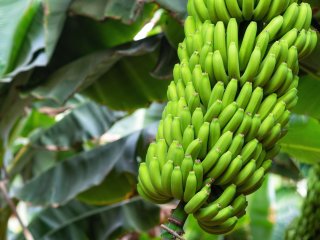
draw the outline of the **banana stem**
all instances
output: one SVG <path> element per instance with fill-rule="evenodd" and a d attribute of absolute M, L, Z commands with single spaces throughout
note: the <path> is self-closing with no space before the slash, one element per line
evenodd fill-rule
<path fill-rule="evenodd" d="M 184 206 L 185 204 L 182 200 L 172 212 L 171 215 L 168 220 L 168 223 L 164 224 L 161 225 L 162 231 L 162 236 L 161 234 L 162 239 L 167 240 L 177 239 L 184 240 L 182 236 L 184 233 L 183 227 L 188 215 L 184 210 Z"/>

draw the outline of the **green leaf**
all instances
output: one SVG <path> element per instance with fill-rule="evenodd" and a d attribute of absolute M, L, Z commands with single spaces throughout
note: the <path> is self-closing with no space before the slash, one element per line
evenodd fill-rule
<path fill-rule="evenodd" d="M 155 0 L 160 6 L 174 13 L 174 15 L 177 15 L 180 19 L 184 19 L 187 13 L 187 0 L 174 0 L 176 1 L 168 0 Z"/>
<path fill-rule="evenodd" d="M 40 146 L 45 147 L 52 149 L 57 148 L 61 148 L 63 149 L 85 141 L 95 139 L 99 137 L 107 131 L 114 123 L 118 117 L 114 112 L 104 107 L 99 105 L 92 102 L 88 102 L 81 105 L 74 109 L 61 120 L 54 125 L 49 128 L 44 130 L 41 134 L 36 137 L 32 139 L 32 145 L 36 147 Z"/>
<path fill-rule="evenodd" d="M 50 208 L 43 211 L 36 217 L 32 221 L 28 227 L 35 239 L 40 240 L 44 239 L 49 240 L 74 239 L 96 239 L 94 240 L 114 239 L 127 232 L 135 231 L 139 232 L 148 230 L 159 223 L 159 208 L 152 204 L 145 202 L 139 198 L 134 198 L 114 205 L 99 207 L 94 207 L 73 201 L 64 206 L 57 208 Z M 21 234 L 16 240 L 24 239 Z M 81 238 L 72 238 L 77 235 L 81 236 Z"/>
<path fill-rule="evenodd" d="M 124 138 L 122 138 L 117 141 L 110 143 L 87 152 L 83 152 L 73 157 L 61 162 L 25 184 L 25 185 L 13 191 L 14 196 L 20 199 L 34 204 L 49 205 L 60 205 L 66 203 L 77 195 L 93 186 L 100 184 L 103 180 L 114 168 L 119 169 L 120 172 L 127 172 L 136 173 L 137 165 L 134 158 L 136 146 L 139 134 L 137 133 Z"/>
<path fill-rule="evenodd" d="M 138 2 L 134 0 L 113 0 L 109 1 L 101 0 L 95 0 L 91 1 L 83 0 L 76 0 L 71 3 L 70 10 L 75 14 L 87 16 L 93 18 L 97 20 L 104 20 L 105 18 L 109 18 L 118 19 L 128 24 L 133 22 L 137 19 L 143 8 L 143 2 Z"/>
<path fill-rule="evenodd" d="M 293 110 L 295 113 L 300 114 L 307 115 L 314 118 L 319 119 L 320 119 L 320 108 L 318 107 L 320 103 L 320 97 L 319 93 L 320 85 L 320 81 L 315 79 L 311 76 L 310 75 L 306 75 L 306 76 L 301 77 L 300 82 L 298 88 L 299 93 L 298 91 L 299 100 L 296 106 Z"/>
<path fill-rule="evenodd" d="M 9 82 L 20 72 L 29 70 L 37 66 L 45 66 L 50 59 L 60 35 L 66 17 L 65 13 L 70 0 L 64 1 L 45 0 L 42 7 L 41 0 L 20 1 L 16 0 L 10 1 L 6 0 L 1 2 L 0 7 L 1 16 L 0 25 L 2 40 L 0 48 L 0 75 L 7 75 L 1 81 Z"/>
<path fill-rule="evenodd" d="M 298 161 L 311 164 L 320 162 L 320 140 L 319 136 L 320 132 L 320 125 L 318 121 L 312 118 L 307 117 L 303 116 L 294 115 L 291 120 L 288 129 L 288 133 L 280 142 L 282 149 L 282 151 L 287 153 Z"/>
<path fill-rule="evenodd" d="M 129 56 L 120 60 L 114 66 L 111 70 L 100 77 L 100 78 L 84 91 L 85 94 L 94 100 L 100 103 L 108 106 L 114 109 L 125 110 L 130 110 L 145 107 L 153 101 L 164 101 L 166 98 L 166 92 L 169 82 L 168 80 L 160 81 L 151 77 L 150 73 L 155 65 L 158 57 L 158 52 L 153 53 L 141 56 Z"/>
<path fill-rule="evenodd" d="M 261 188 L 253 194 L 251 196 L 249 200 L 249 205 L 248 209 L 250 218 L 250 226 L 251 232 L 253 239 L 259 239 L 259 237 L 263 236 L 263 239 L 266 240 L 270 239 L 271 237 L 273 227 L 273 223 L 271 223 L 269 219 L 271 211 L 270 212 L 271 208 L 268 189 L 268 178 L 266 178 Z"/>
<path fill-rule="evenodd" d="M 82 193 L 77 196 L 77 199 L 88 204 L 95 205 L 108 205 L 119 202 L 126 199 L 133 194 L 136 188 L 135 185 L 135 179 L 130 179 L 133 177 L 124 173 L 117 173 L 116 171 L 112 171 L 104 180 L 102 183 L 97 186 L 95 186 Z"/>
<path fill-rule="evenodd" d="M 181 22 L 179 22 L 170 15 L 168 13 L 164 13 L 162 16 L 162 21 L 164 22 L 162 26 L 163 30 L 165 35 L 172 47 L 176 49 L 178 48 L 178 44 L 182 42 L 184 40 L 185 36 L 183 25 Z"/>
<path fill-rule="evenodd" d="M 157 36 L 136 42 L 131 43 L 118 48 L 96 52 L 81 58 L 59 69 L 50 76 L 46 82 L 31 92 L 31 94 L 37 98 L 44 99 L 51 99 L 56 102 L 62 104 L 76 92 L 90 85 L 95 81 L 102 78 L 118 61 L 124 57 L 133 56 L 145 56 L 146 54 L 154 52 L 157 48 L 161 37 Z M 91 94 L 94 96 L 103 100 L 100 101 L 103 102 L 105 92 L 97 90 Z M 116 85 L 116 90 L 121 93 L 121 88 L 128 87 L 125 85 L 120 85 Z M 130 86 L 130 96 L 132 97 L 136 94 L 133 94 L 132 90 L 137 90 L 135 86 Z M 119 74 L 115 80 L 121 80 L 122 78 L 119 79 Z M 116 99 L 121 99 L 119 95 Z M 138 99 L 142 97 L 141 96 L 137 96 Z M 89 89 L 87 93 L 91 92 Z M 106 83 L 109 83 L 109 79 Z"/>

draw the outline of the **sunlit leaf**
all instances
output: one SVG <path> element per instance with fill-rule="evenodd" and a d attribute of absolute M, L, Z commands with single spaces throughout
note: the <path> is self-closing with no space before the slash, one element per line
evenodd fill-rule
<path fill-rule="evenodd" d="M 295 115 L 290 122 L 288 129 L 288 133 L 280 142 L 282 149 L 282 151 L 287 153 L 298 161 L 312 164 L 320 161 L 320 140 L 319 136 L 320 132 L 320 125 L 318 121 L 312 118 L 307 118 L 309 117 Z"/>

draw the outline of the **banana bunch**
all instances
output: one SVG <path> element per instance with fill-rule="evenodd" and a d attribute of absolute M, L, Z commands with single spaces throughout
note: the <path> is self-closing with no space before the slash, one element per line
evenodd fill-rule
<path fill-rule="evenodd" d="M 308 183 L 308 191 L 307 196 L 304 202 L 301 215 L 288 230 L 286 238 L 287 240 L 310 239 L 318 239 L 320 235 L 320 228 L 319 224 L 320 220 L 320 205 L 319 201 L 320 197 L 320 166 L 319 164 L 312 167 L 310 171 Z"/>
<path fill-rule="evenodd" d="M 271 0 L 258 1 L 250 0 L 189 0 L 188 7 L 189 15 L 185 22 L 185 38 L 178 48 L 180 63 L 175 65 L 173 72 L 174 79 L 170 84 L 167 91 L 168 103 L 163 112 L 155 142 L 151 143 L 148 149 L 145 162 L 140 163 L 137 190 L 142 197 L 157 204 L 164 204 L 176 198 L 184 203 L 184 211 L 188 214 L 193 214 L 202 229 L 213 234 L 223 234 L 232 230 L 240 217 L 246 213 L 247 201 L 245 196 L 259 189 L 272 163 L 272 159 L 279 151 L 278 140 L 286 134 L 286 128 L 290 115 L 290 111 L 298 101 L 297 93 L 299 65 L 299 60 L 312 52 L 317 43 L 317 33 L 310 28 L 310 6 L 304 2 L 299 5 L 295 1 Z"/>
<path fill-rule="evenodd" d="M 299 30 L 304 27 L 309 28 L 312 18 L 312 11 L 308 3 L 301 3 L 299 7 L 296 0 L 189 0 L 187 6 L 189 15 L 195 18 L 196 22 L 200 23 L 209 20 L 214 24 L 219 21 L 223 21 L 226 25 L 231 18 L 235 18 L 238 22 L 248 21 L 252 20 L 258 22 L 267 23 L 271 21 L 277 16 L 282 15 L 286 19 L 284 27 L 289 29 L 296 28 Z"/>

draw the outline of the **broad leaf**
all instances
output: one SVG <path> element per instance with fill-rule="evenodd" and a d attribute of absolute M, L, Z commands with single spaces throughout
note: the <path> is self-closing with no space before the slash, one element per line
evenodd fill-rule
<path fill-rule="evenodd" d="M 135 183 L 136 183 L 135 177 L 131 175 L 124 173 L 117 173 L 116 171 L 112 171 L 103 181 L 102 183 L 97 186 L 95 186 L 82 193 L 77 196 L 77 199 L 83 202 L 93 205 L 108 205 L 119 202 L 126 199 L 130 196 L 134 194 L 136 187 Z"/>
<path fill-rule="evenodd" d="M 122 46 L 118 48 L 97 52 L 81 58 L 61 68 L 52 74 L 45 83 L 32 91 L 32 95 L 38 98 L 44 98 L 51 99 L 56 102 L 62 104 L 76 92 L 90 85 L 95 81 L 102 78 L 118 62 L 121 58 L 129 56 L 145 56 L 146 54 L 154 52 L 158 46 L 161 37 L 157 36 Z M 138 91 L 137 86 L 127 86 L 130 82 L 123 85 L 116 85 L 116 90 L 121 93 L 122 92 L 122 88 L 129 87 L 131 97 L 136 95 L 131 91 L 136 90 Z M 101 89 L 97 89 L 92 95 L 93 97 L 103 99 L 105 97 L 114 98 L 107 96 L 103 96 L 106 94 Z M 116 69 L 113 71 L 121 71 L 121 75 L 125 73 L 129 75 L 121 69 Z M 142 97 L 136 92 L 138 99 Z M 141 81 L 148 81 L 145 79 L 137 79 Z M 118 80 L 123 79 L 116 75 Z M 122 99 L 118 95 L 116 99 Z M 149 64 L 151 69 L 154 65 Z M 109 80 L 105 83 L 108 84 L 110 80 Z M 136 62 L 136 64 L 140 64 L 140 62 Z M 153 84 L 151 88 L 155 88 Z M 88 90 L 88 93 L 93 91 Z M 135 66 L 136 69 L 139 66 Z M 112 88 L 111 83 L 110 86 Z"/>
<path fill-rule="evenodd" d="M 320 140 L 319 136 L 320 132 L 320 125 L 318 121 L 312 118 L 307 118 L 309 117 L 294 115 L 291 120 L 288 129 L 288 133 L 280 142 L 282 149 L 282 151 L 287 153 L 298 161 L 312 164 L 320 162 Z"/>
<path fill-rule="evenodd" d="M 301 77 L 298 89 L 299 93 L 298 91 L 299 100 L 296 106 L 293 111 L 298 114 L 303 114 L 318 119 L 320 119 L 320 110 L 319 106 L 320 102 L 320 97 L 319 93 L 320 85 L 320 81 L 313 78 L 312 76 L 307 75 L 303 77 Z"/>
<path fill-rule="evenodd" d="M 123 172 L 128 172 L 135 173 L 137 165 L 135 161 L 135 153 L 136 145 L 139 134 L 137 133 L 111 143 L 110 143 L 87 152 L 83 152 L 80 154 L 61 162 L 25 184 L 24 186 L 13 191 L 13 195 L 20 199 L 34 204 L 49 205 L 60 205 L 66 203 L 77 195 L 93 186 L 100 184 L 103 180 L 114 168 L 119 169 Z"/>
<path fill-rule="evenodd" d="M 112 1 L 98 0 L 89 1 L 83 0 L 74 0 L 70 6 L 70 10 L 75 14 L 81 15 L 88 16 L 97 20 L 102 20 L 108 18 L 118 19 L 128 24 L 134 22 L 142 11 L 144 6 L 142 2 L 138 2 L 134 0 L 110 0 Z"/>
<path fill-rule="evenodd" d="M 94 239 L 96 240 L 115 239 L 125 233 L 133 231 L 139 232 L 148 230 L 159 223 L 159 208 L 154 205 L 145 202 L 139 198 L 135 198 L 114 205 L 101 207 L 95 207 L 79 203 L 80 202 L 73 201 L 66 205 L 59 208 L 50 208 L 45 210 L 35 217 L 28 227 L 35 239 L 40 240 L 83 239 Z M 21 234 L 16 240 L 24 239 Z M 72 238 L 77 236 L 82 238 Z"/>
<path fill-rule="evenodd" d="M 49 148 L 67 148 L 76 144 L 89 140 L 95 139 L 99 137 L 109 129 L 117 119 L 118 117 L 114 112 L 104 107 L 98 105 L 92 102 L 87 103 L 83 104 L 73 110 L 68 114 L 60 121 L 51 127 L 43 131 L 40 136 L 32 140 L 32 145 L 37 147 L 42 146 Z"/>
<path fill-rule="evenodd" d="M 42 4 L 40 0 L 28 1 L 6 0 L 0 4 L 0 8 L 1 16 L 0 23 L 2 39 L 0 50 L 0 75 L 6 74 L 6 77 L 1 80 L 4 81 L 9 81 L 20 72 L 29 70 L 37 66 L 45 66 L 50 59 L 60 35 L 64 23 L 66 10 L 70 0 L 62 1 L 47 0 Z"/>
<path fill-rule="evenodd" d="M 248 208 L 250 219 L 250 224 L 251 232 L 253 239 L 257 239 L 262 236 L 266 240 L 271 238 L 272 231 L 273 227 L 273 222 L 270 221 L 270 216 L 272 213 L 270 202 L 268 187 L 268 178 L 266 178 L 261 188 L 253 194 L 251 195 Z"/>

